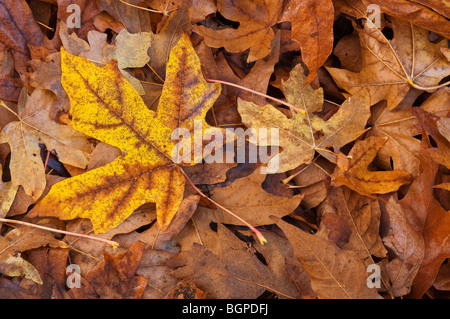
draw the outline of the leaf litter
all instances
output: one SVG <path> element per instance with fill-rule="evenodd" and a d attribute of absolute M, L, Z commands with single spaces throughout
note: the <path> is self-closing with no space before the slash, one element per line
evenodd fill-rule
<path fill-rule="evenodd" d="M 0 1 L 0 44 L 3 53 L 0 57 L 0 298 L 146 298 L 150 299 L 315 298 L 449 298 L 448 267 L 450 254 L 449 149 L 449 8 L 438 2 L 320 0 L 256 1 L 131 1 L 119 0 L 71 1 L 81 9 L 81 27 L 74 27 L 65 1 Z M 256 160 L 247 153 L 244 160 L 237 156 L 239 144 L 227 139 L 229 129 L 253 131 L 243 140 L 246 152 L 272 146 L 277 152 Z M 81 274 L 78 287 L 68 287 L 66 266 L 76 264 Z M 173 149 L 189 149 L 190 160 L 180 163 L 173 156 Z M 372 19 L 366 7 L 371 3 L 380 6 L 380 19 Z M 261 138 L 261 129 L 278 131 L 278 140 Z M 172 136 L 175 129 L 184 129 L 192 137 L 176 140 Z M 373 285 L 368 269 L 379 269 L 379 286 Z M 232 162 L 220 163 L 209 161 L 222 156 Z M 201 140 L 206 132 L 215 139 Z"/>

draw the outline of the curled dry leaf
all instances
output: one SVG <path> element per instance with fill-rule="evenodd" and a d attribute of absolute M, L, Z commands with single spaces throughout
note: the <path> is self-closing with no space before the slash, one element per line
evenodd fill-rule
<path fill-rule="evenodd" d="M 379 151 L 387 141 L 387 137 L 369 137 L 362 141 L 357 141 L 348 155 L 339 154 L 337 158 L 337 168 L 333 174 L 333 182 L 337 185 L 344 185 L 362 195 L 383 194 L 396 191 L 400 186 L 411 183 L 411 177 L 407 172 L 394 170 L 395 171 L 369 171 L 368 167 Z"/>

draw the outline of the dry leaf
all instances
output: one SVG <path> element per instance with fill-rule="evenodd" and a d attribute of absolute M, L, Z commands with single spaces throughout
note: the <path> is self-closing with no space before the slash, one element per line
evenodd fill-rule
<path fill-rule="evenodd" d="M 350 299 L 354 299 L 381 298 L 378 294 L 376 290 L 368 287 L 366 282 L 368 275 L 366 268 L 362 260 L 358 258 L 356 254 L 351 251 L 340 249 L 326 238 L 321 237 L 307 233 L 279 219 L 276 224 L 281 227 L 291 244 L 295 255 L 302 264 L 311 279 L 312 288 L 319 298 Z"/>
<path fill-rule="evenodd" d="M 411 178 L 409 174 L 405 172 L 397 170 L 391 171 L 369 171 L 368 167 L 375 157 L 378 152 L 388 140 L 386 137 L 369 137 L 362 141 L 357 141 L 350 152 L 348 156 L 341 154 L 337 157 L 337 165 L 338 169 L 333 173 L 333 182 L 337 185 L 344 185 L 362 195 L 383 194 L 398 190 L 399 186 L 411 183 Z"/>
<path fill-rule="evenodd" d="M 234 181 L 230 186 L 214 188 L 211 192 L 211 199 L 219 203 L 254 226 L 269 224 L 273 223 L 269 216 L 274 215 L 280 218 L 289 214 L 299 205 L 303 197 L 301 194 L 289 198 L 270 194 L 263 190 L 262 185 L 265 179 L 266 175 L 261 173 L 259 168 L 249 176 Z M 212 220 L 220 223 L 244 225 L 235 218 L 225 213 L 219 209 L 210 213 Z"/>
<path fill-rule="evenodd" d="M 10 123 L 4 128 L 0 134 L 0 142 L 9 144 L 12 149 L 11 172 L 13 186 L 19 186 L 20 185 L 24 187 L 26 194 L 32 196 L 36 201 L 42 194 L 46 185 L 44 165 L 40 156 L 40 144 L 46 145 L 47 150 L 56 152 L 60 161 L 76 167 L 85 168 L 88 162 L 88 154 L 93 150 L 87 136 L 65 125 L 58 124 L 50 119 L 49 112 L 50 106 L 54 100 L 53 95 L 46 90 L 36 89 L 28 100 L 26 107 L 20 116 L 20 120 L 15 122 Z"/>
<path fill-rule="evenodd" d="M 203 121 L 203 131 L 209 127 L 204 120 L 206 113 L 220 91 L 220 86 L 206 83 L 200 76 L 200 65 L 187 35 L 184 35 L 172 51 L 168 66 L 168 74 L 157 113 L 147 109 L 137 93 L 121 75 L 114 60 L 104 68 L 99 68 L 82 58 L 62 52 L 63 84 L 71 100 L 72 127 L 98 139 L 121 149 L 123 155 L 111 163 L 99 168 L 66 180 L 53 186 L 49 194 L 33 209 L 35 214 L 43 216 L 57 216 L 63 219 L 73 219 L 78 217 L 91 219 L 96 233 L 103 233 L 116 227 L 130 215 L 137 208 L 147 202 L 156 202 L 158 221 L 162 229 L 166 229 L 178 209 L 184 194 L 184 177 L 179 167 L 173 163 L 171 155 L 175 141 L 171 140 L 172 131 L 178 127 L 193 128 L 195 119 Z M 188 76 L 180 77 L 181 72 Z"/>
<path fill-rule="evenodd" d="M 19 226 L 0 238 L 0 273 L 12 277 L 23 276 L 41 285 L 43 282 L 38 272 L 33 265 L 21 257 L 21 253 L 25 251 L 48 245 L 55 248 L 65 248 L 68 246 L 63 242 L 55 239 L 52 233 L 39 229 L 23 226 Z"/>
<path fill-rule="evenodd" d="M 328 147 L 333 147 L 335 151 L 346 144 L 355 139 L 363 133 L 366 122 L 370 115 L 368 94 L 364 92 L 344 102 L 337 111 L 327 122 L 313 113 L 321 111 L 323 102 L 323 93 L 322 89 L 315 90 L 309 86 L 304 87 L 307 81 L 300 64 L 291 71 L 289 80 L 283 83 L 284 92 L 289 103 L 298 107 L 306 109 L 308 113 L 304 115 L 300 112 L 292 111 L 294 114 L 292 118 L 288 118 L 280 111 L 269 104 L 261 107 L 251 102 L 239 100 L 238 107 L 239 112 L 245 125 L 254 129 L 265 128 L 270 132 L 270 128 L 279 128 L 279 144 L 284 150 L 269 161 L 268 168 L 268 173 L 283 172 L 295 168 L 304 163 L 310 163 L 316 150 L 320 152 Z M 267 141 L 271 140 L 270 133 Z"/>
<path fill-rule="evenodd" d="M 409 22 L 391 17 L 394 36 L 393 40 L 388 40 L 381 30 L 375 27 L 369 28 L 361 28 L 354 25 L 359 34 L 362 53 L 362 68 L 360 73 L 355 73 L 345 70 L 334 68 L 327 68 L 338 85 L 353 95 L 366 88 L 369 89 L 372 105 L 386 99 L 388 111 L 394 109 L 405 96 L 411 87 L 423 90 L 434 91 L 433 87 L 438 85 L 441 80 L 450 74 L 449 63 L 438 47 L 446 46 L 446 40 L 436 43 L 429 42 L 428 31 L 416 26 Z"/>

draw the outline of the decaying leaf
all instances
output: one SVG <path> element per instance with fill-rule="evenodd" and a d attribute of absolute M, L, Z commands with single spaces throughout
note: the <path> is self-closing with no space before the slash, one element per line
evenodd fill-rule
<path fill-rule="evenodd" d="M 329 190 L 326 203 L 322 206 L 323 212 L 321 225 L 325 226 L 329 232 L 328 238 L 336 244 L 342 249 L 354 251 L 361 259 L 371 258 L 372 255 L 381 258 L 386 256 L 387 252 L 382 242 L 379 234 L 381 213 L 378 201 L 365 196 L 360 195 L 344 187 L 340 187 Z"/>
<path fill-rule="evenodd" d="M 169 267 L 175 268 L 174 275 L 179 278 L 189 278 L 199 288 L 208 292 L 208 298 L 241 298 L 245 296 L 255 298 L 261 294 L 267 289 L 275 293 L 281 298 L 293 298 L 297 289 L 291 284 L 285 281 L 286 279 L 282 274 L 272 273 L 269 268 L 262 263 L 247 249 L 246 245 L 234 236 L 225 226 L 218 225 L 218 234 L 222 240 L 218 243 L 220 252 L 215 253 L 200 244 L 194 244 L 190 251 L 182 252 L 168 261 Z"/>
<path fill-rule="evenodd" d="M 125 253 L 114 255 L 105 252 L 105 258 L 97 266 L 84 276 L 81 287 L 72 288 L 70 292 L 77 299 L 95 298 L 114 299 L 133 299 L 142 298 L 148 279 L 142 276 L 138 276 L 135 274 L 140 260 L 142 257 L 144 249 L 144 244 L 140 242 L 135 242 Z"/>

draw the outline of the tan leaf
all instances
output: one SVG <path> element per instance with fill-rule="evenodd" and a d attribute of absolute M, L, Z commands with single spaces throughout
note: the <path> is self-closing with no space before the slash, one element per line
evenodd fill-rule
<path fill-rule="evenodd" d="M 409 293 L 414 279 L 424 258 L 424 241 L 420 232 L 418 232 L 411 219 L 404 211 L 402 207 L 391 195 L 386 205 L 382 204 L 388 217 L 388 221 L 386 227 L 386 235 L 383 236 L 383 244 L 392 251 L 395 257 L 392 258 L 392 254 L 389 262 L 385 265 L 390 281 L 390 289 L 395 296 L 402 296 Z"/>
<path fill-rule="evenodd" d="M 35 200 L 40 197 L 46 186 L 44 164 L 40 156 L 40 149 L 39 144 L 44 144 L 49 151 L 56 151 L 58 157 L 61 162 L 77 167 L 85 168 L 88 162 L 88 155 L 92 150 L 92 146 L 88 140 L 87 136 L 74 130 L 69 126 L 58 124 L 50 119 L 49 114 L 49 109 L 54 99 L 53 95 L 48 91 L 36 89 L 30 97 L 19 121 L 9 123 L 2 131 L 0 135 L 0 142 L 10 144 L 12 151 L 11 167 L 12 183 L 16 186 L 22 185 L 28 195 L 32 196 Z"/>
<path fill-rule="evenodd" d="M 372 255 L 381 258 L 386 257 L 387 252 L 382 243 L 379 233 L 381 212 L 378 201 L 361 195 L 346 188 L 341 187 L 330 190 L 327 197 L 325 215 L 321 217 L 326 219 L 328 214 L 334 214 L 338 217 L 342 217 L 345 222 L 344 232 L 350 229 L 350 233 L 338 237 L 345 239 L 338 245 L 341 249 L 354 251 L 361 259 L 371 258 Z M 340 227 L 333 227 L 333 224 L 328 226 L 326 222 L 321 222 L 331 233 L 328 235 L 337 236 L 334 232 L 340 232 Z"/>
<path fill-rule="evenodd" d="M 282 217 L 291 213 L 300 203 L 303 197 L 301 194 L 289 198 L 275 195 L 268 193 L 262 189 L 262 184 L 266 176 L 258 169 L 249 176 L 237 180 L 230 185 L 225 187 L 216 187 L 211 192 L 211 199 L 219 203 L 233 212 L 245 220 L 253 226 L 269 224 L 273 223 L 269 216 L 274 215 Z M 211 212 L 211 217 L 214 221 L 229 224 L 233 224 L 244 225 L 237 220 L 219 209 Z"/>

